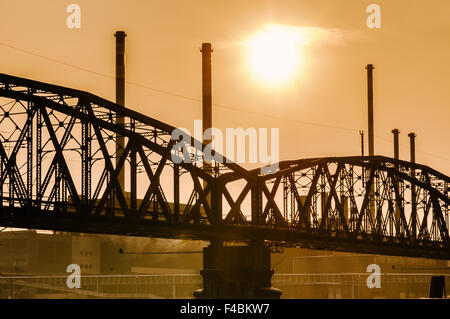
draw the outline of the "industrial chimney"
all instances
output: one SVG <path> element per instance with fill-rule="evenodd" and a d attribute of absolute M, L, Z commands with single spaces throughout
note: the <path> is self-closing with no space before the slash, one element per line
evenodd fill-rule
<path fill-rule="evenodd" d="M 211 54 L 212 50 L 211 43 L 202 43 L 201 54 L 202 52 L 202 112 L 203 132 L 212 127 L 212 86 L 211 63 Z M 206 144 L 210 143 L 210 140 L 204 140 L 203 143 Z"/>
<path fill-rule="evenodd" d="M 371 64 L 367 64 L 366 68 L 367 70 L 367 74 L 368 96 L 368 126 L 369 152 L 369 156 L 373 156 L 374 154 L 374 136 L 373 103 L 373 72 L 374 66 Z"/>
<path fill-rule="evenodd" d="M 417 197 L 415 185 L 411 182 L 411 208 L 412 234 L 412 238 L 414 241 L 417 237 Z M 410 139 L 410 159 L 411 163 L 415 163 L 415 140 L 416 134 L 412 132 L 408 134 L 408 135 Z M 416 174 L 414 168 L 412 168 L 411 171 L 411 176 L 414 180 Z"/>
<path fill-rule="evenodd" d="M 364 131 L 362 130 L 360 131 L 361 143 L 361 156 L 364 157 Z"/>
<path fill-rule="evenodd" d="M 125 103 L 125 41 L 126 33 L 123 31 L 117 31 L 114 35 L 116 38 L 116 104 L 124 107 Z M 116 168 L 118 164 L 123 152 L 124 148 L 124 137 L 117 134 L 116 137 Z M 124 179 L 124 168 L 118 173 L 118 180 L 121 188 L 124 189 L 125 182 Z M 124 118 L 121 116 L 116 116 L 116 124 L 124 126 Z"/>
<path fill-rule="evenodd" d="M 399 135 L 400 131 L 397 129 L 393 129 L 392 132 L 394 136 L 394 158 L 398 160 L 399 158 Z"/>
<path fill-rule="evenodd" d="M 412 132 L 408 134 L 408 136 L 410 139 L 410 161 L 413 163 L 415 163 L 415 140 L 416 134 Z"/>
<path fill-rule="evenodd" d="M 202 113 L 203 133 L 205 133 L 208 129 L 212 128 L 212 86 L 211 63 L 211 56 L 212 48 L 211 43 L 202 43 L 201 54 L 202 52 Z M 211 166 L 209 161 L 203 161 L 204 168 L 207 172 L 211 173 Z M 211 143 L 211 139 L 203 139 L 203 144 L 207 145 Z"/>

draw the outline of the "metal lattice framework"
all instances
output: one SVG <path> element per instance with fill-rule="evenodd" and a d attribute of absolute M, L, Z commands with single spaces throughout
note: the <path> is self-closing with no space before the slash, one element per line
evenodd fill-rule
<path fill-rule="evenodd" d="M 247 170 L 232 162 L 201 166 L 201 162 L 208 149 L 191 138 L 188 146 L 183 139 L 171 139 L 174 127 L 85 92 L 11 76 L 0 73 L 0 225 L 66 231 L 211 240 L 267 240 L 282 245 L 304 246 L 313 248 L 450 259 L 449 222 L 450 178 L 428 167 L 381 156 L 367 157 L 321 158 L 281 162 L 278 172 L 262 175 L 259 170 Z M 125 172 L 126 182 L 122 186 L 118 178 L 120 170 Z M 172 161 L 175 157 L 189 159 L 180 163 Z M 118 136 L 125 143 L 117 147 Z"/>

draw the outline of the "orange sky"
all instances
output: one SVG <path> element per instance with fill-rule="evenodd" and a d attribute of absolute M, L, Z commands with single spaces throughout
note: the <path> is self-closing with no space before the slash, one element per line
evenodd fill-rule
<path fill-rule="evenodd" d="M 224 130 L 228 127 L 280 127 L 280 160 L 310 157 L 360 155 L 359 130 L 367 130 L 366 63 L 374 63 L 375 153 L 393 157 L 392 128 L 400 128 L 400 157 L 409 160 L 408 132 L 414 131 L 418 135 L 416 160 L 450 176 L 450 89 L 450 64 L 446 62 L 450 54 L 450 19 L 450 0 L 421 0 L 357 1 L 341 0 L 243 1 L 239 0 L 219 1 L 137 1 L 88 0 L 54 1 L 0 0 L 0 72 L 88 91 L 114 101 L 115 30 L 127 31 L 126 46 L 127 54 L 126 79 L 143 86 L 128 84 L 126 90 L 126 106 L 173 125 L 192 129 L 194 119 L 201 119 L 201 56 L 199 49 L 202 42 L 211 42 L 213 46 L 213 125 Z M 302 67 L 289 84 L 275 89 L 262 86 L 249 75 L 246 49 L 238 43 L 263 28 L 269 23 L 300 27 L 312 27 L 326 35 L 302 48 Z M 366 6 L 374 2 L 381 6 L 381 29 L 368 29 L 366 25 Z M 81 29 L 68 29 L 66 8 L 71 2 L 81 5 Z M 76 66 L 80 69 L 48 60 L 44 57 Z M 184 96 L 192 99 L 162 93 L 158 90 Z M 12 47 L 35 53 L 30 54 Z"/>

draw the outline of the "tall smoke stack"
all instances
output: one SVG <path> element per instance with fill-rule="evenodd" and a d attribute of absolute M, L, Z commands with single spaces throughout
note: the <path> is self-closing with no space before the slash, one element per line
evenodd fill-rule
<path fill-rule="evenodd" d="M 394 158 L 398 160 L 399 158 L 399 135 L 400 131 L 397 129 L 393 129 L 392 131 L 394 138 Z"/>
<path fill-rule="evenodd" d="M 211 43 L 202 43 L 201 54 L 202 52 L 202 112 L 203 132 L 212 127 L 212 87 L 211 64 L 211 54 L 212 50 Z M 209 144 L 211 140 L 203 140 L 203 144 Z"/>
<path fill-rule="evenodd" d="M 415 186 L 412 182 L 411 185 L 411 206 L 412 212 L 411 210 L 412 229 L 412 233 L 411 235 L 413 240 L 415 240 L 417 236 L 417 199 Z M 410 139 L 410 159 L 411 163 L 415 163 L 415 140 L 416 134 L 412 132 L 408 134 L 408 135 Z M 415 178 L 415 168 L 411 169 L 411 178 Z"/>
<path fill-rule="evenodd" d="M 201 54 L 202 52 L 202 125 L 203 133 L 212 127 L 212 89 L 211 60 L 211 56 L 212 48 L 211 43 L 202 43 Z M 204 160 L 204 168 L 207 172 L 212 173 L 211 168 L 210 161 L 206 161 Z M 211 139 L 203 139 L 203 143 L 207 145 L 211 143 Z"/>
<path fill-rule="evenodd" d="M 364 131 L 361 130 L 360 132 L 361 142 L 361 156 L 364 157 Z"/>
<path fill-rule="evenodd" d="M 208 129 L 212 128 L 212 86 L 211 63 L 211 56 L 212 48 L 211 43 L 202 43 L 201 54 L 202 52 L 202 123 L 203 135 Z M 203 168 L 208 174 L 212 174 L 212 169 L 210 160 L 205 160 L 205 157 L 203 160 Z M 205 197 L 211 209 L 213 204 L 211 200 L 211 192 Z M 202 141 L 205 146 L 211 143 L 211 139 L 206 139 L 202 136 Z M 203 187 L 206 188 L 208 182 L 204 181 L 203 183 Z"/>
<path fill-rule="evenodd" d="M 369 156 L 374 156 L 374 136 L 373 103 L 373 72 L 374 66 L 371 64 L 367 64 L 366 68 L 367 70 L 367 75 L 368 97 L 368 136 L 369 152 Z M 374 184 L 372 183 L 370 191 L 369 209 L 373 220 L 375 219 L 375 203 L 373 198 L 374 190 Z M 369 175 L 371 170 L 368 170 Z"/>
<path fill-rule="evenodd" d="M 366 68 L 367 70 L 367 74 L 368 96 L 368 128 L 369 152 L 369 156 L 373 156 L 374 154 L 374 136 L 373 103 L 373 72 L 374 66 L 371 64 L 367 64 Z"/>
<path fill-rule="evenodd" d="M 400 131 L 397 129 L 393 129 L 392 132 L 394 136 L 394 158 L 399 161 L 399 135 Z M 395 206 L 395 210 L 396 228 L 396 232 L 400 234 L 400 229 L 401 211 L 401 207 L 396 200 L 394 204 Z M 396 175 L 394 178 L 397 191 L 399 188 L 399 179 Z M 398 170 L 398 166 L 396 162 L 395 167 Z"/>
<path fill-rule="evenodd" d="M 408 134 L 408 136 L 410 139 L 410 161 L 413 163 L 415 163 L 415 140 L 416 134 L 412 132 Z"/>
<path fill-rule="evenodd" d="M 123 31 L 117 31 L 114 35 L 116 38 L 116 104 L 125 107 L 125 41 L 126 33 Z M 124 149 L 124 137 L 116 134 L 116 168 Z M 123 190 L 125 183 L 124 172 L 124 168 L 118 173 L 118 180 L 120 185 Z M 116 116 L 116 123 L 119 125 L 124 126 L 124 118 L 121 116 Z"/>

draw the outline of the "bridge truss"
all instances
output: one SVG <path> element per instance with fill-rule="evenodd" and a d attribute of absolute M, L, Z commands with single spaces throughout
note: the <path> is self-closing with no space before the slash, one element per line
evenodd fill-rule
<path fill-rule="evenodd" d="M 171 138 L 174 127 L 85 92 L 11 76 L 0 73 L 0 225 L 16 227 L 110 234 L 227 241 L 267 240 L 282 245 L 372 253 L 450 259 L 449 223 L 450 191 L 450 178 L 426 166 L 380 156 L 366 157 L 318 158 L 281 162 L 276 172 L 261 175 L 260 170 L 247 170 L 227 160 L 203 166 L 202 162 L 209 152 L 208 148 L 193 139 Z M 121 185 L 118 176 L 123 171 L 126 177 L 125 185 Z M 123 145 L 116 144 L 122 138 Z"/>

